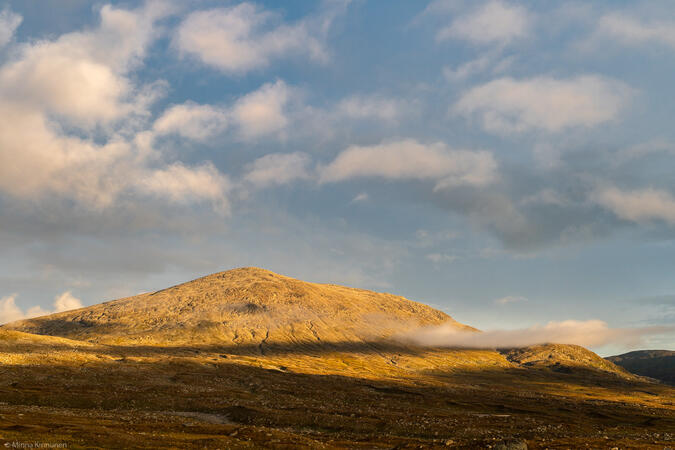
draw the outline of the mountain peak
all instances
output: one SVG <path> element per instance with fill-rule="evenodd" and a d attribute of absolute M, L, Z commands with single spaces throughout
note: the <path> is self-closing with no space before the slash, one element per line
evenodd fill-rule
<path fill-rule="evenodd" d="M 456 322 L 448 315 L 425 305 L 394 295 L 328 284 L 309 283 L 255 267 L 243 267 L 213 274 L 158 291 L 112 301 L 80 309 L 13 323 L 8 328 L 38 334 L 44 334 L 105 343 L 190 344 L 222 344 L 235 345 L 268 343 L 338 343 L 386 339 L 399 332 L 419 326 L 450 323 L 460 328 L 471 328 Z"/>

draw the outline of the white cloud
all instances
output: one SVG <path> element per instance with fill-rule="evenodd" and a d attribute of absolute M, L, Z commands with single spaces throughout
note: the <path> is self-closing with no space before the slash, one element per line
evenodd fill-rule
<path fill-rule="evenodd" d="M 367 202 L 370 198 L 368 193 L 364 192 L 362 192 L 358 194 L 350 201 L 350 204 L 360 203 Z"/>
<path fill-rule="evenodd" d="M 266 67 L 272 60 L 291 55 L 306 55 L 312 60 L 322 62 L 328 58 L 321 42 L 310 31 L 307 22 L 301 22 L 291 25 L 281 24 L 275 26 L 275 15 L 249 3 L 242 3 L 233 7 L 194 12 L 187 17 L 180 25 L 174 42 L 181 55 L 194 55 L 206 64 L 213 66 L 226 73 L 235 74 L 243 74 L 251 70 Z"/>
<path fill-rule="evenodd" d="M 551 205 L 563 207 L 568 206 L 572 203 L 570 200 L 561 194 L 551 189 L 547 188 L 537 192 L 537 193 L 527 196 L 520 200 L 520 205 Z"/>
<path fill-rule="evenodd" d="M 337 115 L 352 119 L 377 119 L 385 121 L 394 121 L 398 119 L 408 110 L 408 106 L 403 103 L 402 101 L 375 95 L 371 96 L 365 96 L 355 95 L 344 99 L 339 102 L 336 108 Z"/>
<path fill-rule="evenodd" d="M 491 58 L 487 56 L 483 56 L 459 65 L 455 70 L 446 65 L 443 69 L 443 76 L 449 81 L 461 81 L 472 75 L 485 71 L 491 63 Z"/>
<path fill-rule="evenodd" d="M 597 33 L 602 35 L 629 45 L 638 45 L 648 43 L 660 43 L 675 48 L 675 22 L 671 21 L 641 21 L 635 18 L 622 13 L 611 13 L 599 18 Z"/>
<path fill-rule="evenodd" d="M 528 35 L 532 20 L 530 13 L 523 7 L 493 0 L 484 4 L 467 14 L 459 16 L 450 25 L 439 30 L 436 37 L 438 41 L 444 41 L 452 38 L 461 39 L 477 44 L 506 44 L 514 40 L 522 38 Z"/>
<path fill-rule="evenodd" d="M 321 182 L 336 182 L 359 177 L 378 177 L 388 179 L 412 179 L 436 181 L 436 190 L 459 185 L 469 185 L 482 186 L 490 183 L 496 179 L 496 162 L 490 153 L 483 151 L 453 150 L 441 143 L 426 145 L 413 140 L 403 140 L 370 146 L 352 146 L 342 152 L 329 164 L 321 169 L 320 178 Z"/>
<path fill-rule="evenodd" d="M 456 260 L 457 258 L 456 256 L 443 253 L 430 253 L 432 254 L 428 254 L 424 257 L 428 260 L 431 261 L 436 264 L 445 263 L 450 263 Z"/>
<path fill-rule="evenodd" d="M 25 315 L 22 317 L 23 319 L 37 317 L 47 315 L 51 313 L 51 311 L 47 310 L 46 310 L 40 306 L 33 306 L 27 310 Z M 59 311 L 55 311 L 53 312 L 57 312 Z M 20 319 L 15 319 L 18 320 Z"/>
<path fill-rule="evenodd" d="M 229 203 L 225 194 L 230 190 L 231 186 L 229 179 L 218 171 L 212 164 L 208 163 L 195 167 L 189 168 L 177 162 L 165 168 L 149 171 L 136 182 L 139 190 L 146 193 L 167 199 L 175 203 L 186 203 L 203 200 L 210 200 L 216 209 L 223 213 L 229 213 Z"/>
<path fill-rule="evenodd" d="M 46 310 L 39 306 L 34 306 L 30 308 L 24 313 L 20 307 L 16 305 L 16 294 L 0 298 L 0 324 L 2 324 L 24 319 L 35 317 L 81 308 L 83 307 L 81 300 L 73 296 L 69 290 L 55 297 L 52 311 Z"/>
<path fill-rule="evenodd" d="M 10 322 L 24 318 L 23 312 L 16 304 L 16 294 L 0 298 L 0 324 Z"/>
<path fill-rule="evenodd" d="M 0 101 L 0 114 L 5 119 L 0 122 L 0 190 L 19 198 L 37 198 L 49 192 L 66 195 L 93 206 L 102 207 L 108 206 L 121 189 L 124 179 L 118 171 L 124 168 L 117 164 L 131 152 L 129 145 L 119 141 L 99 146 L 88 140 L 60 135 L 54 124 L 49 121 L 41 111 L 26 108 L 21 105 L 10 104 Z"/>
<path fill-rule="evenodd" d="M 166 110 L 154 123 L 153 130 L 156 136 L 172 134 L 199 141 L 204 141 L 214 137 L 228 130 L 236 130 L 239 139 L 247 141 L 270 136 L 284 137 L 284 132 L 291 121 L 290 113 L 286 110 L 288 105 L 295 97 L 296 91 L 279 79 L 273 83 L 266 83 L 256 90 L 242 96 L 231 105 L 216 106 L 191 102 L 175 105 Z"/>
<path fill-rule="evenodd" d="M 247 166 L 247 171 L 244 176 L 244 180 L 257 188 L 264 188 L 277 185 L 282 185 L 300 179 L 307 179 L 311 177 L 308 168 L 310 161 L 309 155 L 301 152 L 286 154 L 269 154 L 257 159 L 252 163 Z"/>
<path fill-rule="evenodd" d="M 508 69 L 513 62 L 514 56 L 506 57 L 502 57 L 492 52 L 459 65 L 455 68 L 445 65 L 442 71 L 446 80 L 450 82 L 460 82 L 472 76 L 489 71 L 491 74 L 501 73 Z"/>
<path fill-rule="evenodd" d="M 225 132 L 232 133 L 236 139 L 246 142 L 267 138 L 285 139 L 291 136 L 332 136 L 334 130 L 344 126 L 345 121 L 373 120 L 391 124 L 414 112 L 414 106 L 409 102 L 380 95 L 356 95 L 350 96 L 327 108 L 315 108 L 305 104 L 303 100 L 304 92 L 300 89 L 287 85 L 283 80 L 264 84 L 256 90 L 241 96 L 232 103 L 227 105 L 198 104 L 190 101 L 169 107 L 153 124 L 153 137 L 171 134 L 198 141 L 207 141 Z M 302 124 L 302 128 L 296 127 L 292 128 L 290 124 Z"/>
<path fill-rule="evenodd" d="M 222 207 L 227 186 L 224 178 L 209 164 L 191 169 L 181 165 L 165 165 L 159 152 L 154 151 L 149 131 L 136 132 L 146 126 L 150 105 L 166 88 L 166 82 L 159 81 L 140 87 L 134 85 L 130 73 L 141 64 L 147 48 L 160 35 L 155 23 L 171 12 L 166 3 L 148 2 L 143 7 L 131 11 L 105 6 L 100 10 L 100 25 L 89 30 L 64 34 L 51 40 L 36 41 L 17 47 L 11 59 L 0 66 L 0 171 L 0 191 L 17 198 L 34 200 L 53 195 L 65 197 L 92 208 L 101 209 L 111 207 L 122 193 L 161 196 L 170 201 L 207 199 Z M 178 121 L 178 113 L 174 110 L 168 112 L 158 126 L 168 132 Z M 96 140 L 87 136 L 94 129 Z M 187 132 L 197 133 L 195 124 Z M 214 194 L 214 186 L 223 189 Z"/>
<path fill-rule="evenodd" d="M 176 134 L 186 138 L 197 140 L 205 140 L 217 135 L 225 130 L 228 124 L 228 112 L 221 108 L 209 105 L 200 105 L 192 102 L 188 102 L 183 104 L 175 105 L 166 110 L 155 122 L 152 129 L 158 134 Z"/>
<path fill-rule="evenodd" d="M 291 96 L 291 90 L 283 81 L 279 80 L 274 83 L 265 84 L 259 89 L 239 99 L 232 108 L 232 119 L 238 124 L 240 134 L 243 139 L 253 139 L 258 137 L 282 132 L 288 124 L 289 120 L 284 111 L 285 107 Z"/>
<path fill-rule="evenodd" d="M 547 77 L 539 77 L 521 80 L 509 78 L 501 78 L 473 88 L 466 92 L 452 108 L 452 112 L 469 117 L 477 114 L 486 130 L 499 133 L 512 133 L 538 129 L 550 132 L 557 132 L 573 127 L 591 127 L 615 119 L 633 96 L 634 90 L 622 82 L 594 75 L 587 75 L 569 79 L 558 79 Z"/>
<path fill-rule="evenodd" d="M 35 108 L 46 108 L 49 112 L 66 118 L 74 125 L 87 127 L 103 122 L 119 119 L 131 113 L 143 113 L 146 105 L 137 101 L 138 93 L 125 74 L 140 62 L 149 44 L 156 36 L 154 22 L 168 12 L 157 4 L 150 2 L 146 7 L 133 12 L 106 6 L 100 10 L 100 25 L 91 31 L 67 33 L 54 40 L 38 41 L 21 47 L 17 55 L 0 69 L 0 94 L 5 101 L 12 101 Z"/>
<path fill-rule="evenodd" d="M 501 348 L 524 347 L 533 345 L 550 343 L 561 344 L 574 344 L 586 347 L 598 347 L 613 343 L 635 344 L 641 342 L 643 337 L 674 332 L 675 327 L 611 328 L 605 322 L 598 320 L 579 321 L 575 320 L 550 321 L 545 325 L 536 325 L 525 329 L 507 330 L 490 330 L 482 332 L 462 331 L 451 325 L 444 325 L 421 328 L 400 337 L 404 340 L 411 341 L 419 345 L 443 347 L 486 348 Z"/>
<path fill-rule="evenodd" d="M 0 12 L 0 47 L 3 47 L 9 43 L 13 36 L 16 30 L 22 22 L 23 19 L 22 16 L 10 11 L 7 7 Z"/>
<path fill-rule="evenodd" d="M 76 309 L 82 308 L 83 306 L 81 300 L 73 296 L 70 291 L 67 291 L 56 297 L 53 304 L 54 308 L 54 312 L 61 312 Z"/>
<path fill-rule="evenodd" d="M 500 298 L 495 300 L 495 303 L 500 305 L 504 305 L 514 303 L 525 302 L 529 300 L 525 297 L 521 296 L 515 296 L 511 295 L 509 296 L 502 297 Z"/>
<path fill-rule="evenodd" d="M 597 203 L 612 212 L 620 218 L 629 221 L 640 223 L 655 221 L 662 221 L 675 226 L 675 198 L 669 193 L 665 191 L 653 189 L 649 189 L 626 191 L 621 190 L 615 187 L 602 187 L 593 192 L 591 198 Z"/>

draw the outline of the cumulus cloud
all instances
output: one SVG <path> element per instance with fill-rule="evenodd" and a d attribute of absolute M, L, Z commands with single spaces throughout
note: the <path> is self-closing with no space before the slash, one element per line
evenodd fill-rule
<path fill-rule="evenodd" d="M 19 27 L 23 20 L 22 16 L 13 12 L 7 8 L 0 11 L 0 47 L 3 47 L 10 42 L 17 28 Z"/>
<path fill-rule="evenodd" d="M 615 119 L 628 103 L 635 91 L 623 82 L 593 75 L 586 75 L 568 79 L 559 79 L 548 77 L 539 77 L 521 80 L 510 78 L 501 78 L 473 88 L 464 94 L 451 109 L 453 113 L 468 117 L 477 116 L 486 130 L 502 134 L 539 130 L 550 132 L 558 132 L 573 127 L 591 127 Z"/>
<path fill-rule="evenodd" d="M 439 30 L 436 36 L 437 41 L 444 41 L 452 38 L 465 40 L 475 44 L 505 44 L 528 35 L 532 20 L 531 14 L 522 6 L 512 5 L 502 1 L 493 0 L 482 5 L 466 14 L 460 15 L 449 25 Z"/>
<path fill-rule="evenodd" d="M 621 219 L 638 223 L 644 223 L 654 221 L 662 221 L 675 226 L 675 198 L 669 192 L 653 189 L 648 189 L 625 191 L 613 186 L 599 188 L 591 194 L 591 199 L 600 205 L 612 212 Z"/>
<path fill-rule="evenodd" d="M 314 61 L 323 62 L 328 59 L 322 43 L 312 32 L 308 23 L 303 21 L 290 25 L 277 23 L 279 18 L 274 14 L 250 3 L 242 3 L 233 7 L 193 12 L 180 24 L 174 43 L 180 54 L 195 56 L 204 63 L 230 74 L 243 74 L 251 70 L 266 67 L 273 60 L 292 55 L 303 55 Z"/>
<path fill-rule="evenodd" d="M 175 105 L 167 109 L 154 123 L 153 129 L 158 135 L 175 134 L 194 140 L 205 140 L 214 136 L 222 132 L 227 128 L 228 122 L 228 112 L 222 108 L 209 105 L 202 105 L 192 102 L 188 102 L 183 104 Z"/>
<path fill-rule="evenodd" d="M 432 253 L 426 255 L 425 258 L 430 261 L 436 264 L 445 263 L 450 263 L 456 260 L 456 256 L 443 253 Z"/>
<path fill-rule="evenodd" d="M 230 104 L 212 105 L 200 104 L 190 101 L 167 108 L 155 122 L 152 128 L 152 137 L 173 135 L 197 141 L 205 142 L 227 132 L 229 137 L 247 143 L 269 138 L 285 140 L 290 137 L 323 136 L 332 135 L 335 129 L 343 128 L 349 123 L 361 122 L 365 120 L 376 121 L 387 124 L 395 124 L 405 116 L 415 113 L 415 107 L 410 102 L 377 94 L 349 96 L 332 105 L 323 108 L 310 106 L 304 102 L 305 91 L 289 85 L 282 80 L 264 84 L 257 89 L 241 96 Z M 295 124 L 302 124 L 302 127 L 291 127 Z"/>
<path fill-rule="evenodd" d="M 280 80 L 273 83 L 266 83 L 256 90 L 242 96 L 230 105 L 218 105 L 199 104 L 189 101 L 185 103 L 171 106 L 156 120 L 153 126 L 154 136 L 168 135 L 172 134 L 198 141 L 205 141 L 229 130 L 235 130 L 238 138 L 247 141 L 268 136 L 282 136 L 291 119 L 287 110 L 288 103 L 295 98 L 295 90 Z"/>
<path fill-rule="evenodd" d="M 597 320 L 578 321 L 573 319 L 563 321 L 551 321 L 544 325 L 535 325 L 529 328 L 510 330 L 491 330 L 480 332 L 460 330 L 450 324 L 420 328 L 399 337 L 403 340 L 412 342 L 418 345 L 439 347 L 482 348 L 506 348 L 523 347 L 540 344 L 572 344 L 588 347 L 600 347 L 605 345 L 618 343 L 632 345 L 639 344 L 644 337 L 675 332 L 675 327 L 614 328 L 610 328 L 607 323 Z"/>
<path fill-rule="evenodd" d="M 267 83 L 257 90 L 239 99 L 232 108 L 232 118 L 238 125 L 241 136 L 245 139 L 251 139 L 262 136 L 279 133 L 285 129 L 289 122 L 284 109 L 291 95 L 291 90 L 283 81 L 279 80 L 274 83 Z"/>
<path fill-rule="evenodd" d="M 442 72 L 446 80 L 450 82 L 460 82 L 465 80 L 472 76 L 489 71 L 494 74 L 503 72 L 511 66 L 514 60 L 514 56 L 502 57 L 498 54 L 494 52 L 490 52 L 479 57 L 461 64 L 453 68 L 449 66 L 444 66 Z"/>
<path fill-rule="evenodd" d="M 413 140 L 403 140 L 370 146 L 352 146 L 343 151 L 329 164 L 320 170 L 320 181 L 325 182 L 336 182 L 359 177 L 376 177 L 393 180 L 434 180 L 438 190 L 461 185 L 483 186 L 495 181 L 497 165 L 490 152 L 482 151 L 454 150 L 441 143 L 426 145 Z"/>
<path fill-rule="evenodd" d="M 296 152 L 288 154 L 269 154 L 257 159 L 252 163 L 248 165 L 244 176 L 244 180 L 257 188 L 264 188 L 277 185 L 282 185 L 300 179 L 307 179 L 311 177 L 308 167 L 311 161 L 309 155 L 301 152 Z"/>
<path fill-rule="evenodd" d="M 54 40 L 42 40 L 21 47 L 17 55 L 0 69 L 0 93 L 4 101 L 13 101 L 25 106 L 43 109 L 70 120 L 70 125 L 87 126 L 118 119 L 131 113 L 143 113 L 146 105 L 136 101 L 138 92 L 127 77 L 128 72 L 141 61 L 149 44 L 158 35 L 154 26 L 156 21 L 169 12 L 158 3 L 148 3 L 145 7 L 135 11 L 129 11 L 106 5 L 100 10 L 100 25 L 92 31 L 67 33 Z"/>
<path fill-rule="evenodd" d="M 56 297 L 53 304 L 54 308 L 54 312 L 61 312 L 76 309 L 82 308 L 83 306 L 81 300 L 73 296 L 70 291 L 67 291 L 62 294 Z"/>
<path fill-rule="evenodd" d="M 23 311 L 16 305 L 16 294 L 11 295 L 0 298 L 0 324 L 22 319 L 24 315 Z"/>
<path fill-rule="evenodd" d="M 143 192 L 160 197 L 165 198 L 174 203 L 186 203 L 203 200 L 210 200 L 216 209 L 223 213 L 229 213 L 229 204 L 226 194 L 232 186 L 228 178 L 222 174 L 210 163 L 206 163 L 200 166 L 189 168 L 177 162 L 164 168 L 152 170 L 136 181 L 138 188 Z"/>
<path fill-rule="evenodd" d="M 395 121 L 405 114 L 410 107 L 400 100 L 376 95 L 367 96 L 359 95 L 355 95 L 344 99 L 339 102 L 336 108 L 337 114 L 344 117 L 354 119 L 377 119 L 385 121 Z"/>
<path fill-rule="evenodd" d="M 0 298 L 0 324 L 2 324 L 24 319 L 35 317 L 76 309 L 83 307 L 81 300 L 73 296 L 69 290 L 55 297 L 53 304 L 53 311 L 46 310 L 39 306 L 34 306 L 30 308 L 24 313 L 22 309 L 16 304 L 16 294 Z"/>
<path fill-rule="evenodd" d="M 675 48 L 675 22 L 671 21 L 644 21 L 622 13 L 610 13 L 600 18 L 597 27 L 598 34 L 621 42 L 628 45 L 637 45 L 649 43 L 658 43 Z"/>
<path fill-rule="evenodd" d="M 150 2 L 135 10 L 120 9 L 107 5 L 100 9 L 100 23 L 92 29 L 70 32 L 54 38 L 36 41 L 17 46 L 10 59 L 0 65 L 0 114 L 5 119 L 0 122 L 0 191 L 15 198 L 36 200 L 52 195 L 68 198 L 88 207 L 99 209 L 110 208 L 123 193 L 161 196 L 172 201 L 185 198 L 217 200 L 221 206 L 226 186 L 223 176 L 215 173 L 212 166 L 187 167 L 167 165 L 153 148 L 144 128 L 150 114 L 149 107 L 166 88 L 166 83 L 160 80 L 138 87 L 133 81 L 133 71 L 141 65 L 147 49 L 160 34 L 157 22 L 172 12 L 167 3 Z M 167 133 L 179 120 L 181 111 L 174 109 L 166 114 L 157 127 Z M 196 133 L 198 125 L 187 127 L 187 133 Z M 215 185 L 223 189 L 217 196 L 213 191 Z M 166 176 L 176 176 L 170 183 Z"/>
<path fill-rule="evenodd" d="M 448 66 L 443 67 L 443 74 L 446 79 L 451 82 L 463 80 L 472 75 L 485 71 L 492 63 L 492 59 L 488 56 L 485 55 L 462 64 L 458 66 L 454 69 Z"/>

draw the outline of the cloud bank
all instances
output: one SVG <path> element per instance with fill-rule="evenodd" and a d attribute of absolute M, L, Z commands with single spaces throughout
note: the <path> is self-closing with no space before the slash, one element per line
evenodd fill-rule
<path fill-rule="evenodd" d="M 53 304 L 53 310 L 49 311 L 39 306 L 35 306 L 30 308 L 24 313 L 22 309 L 16 304 L 16 294 L 14 294 L 0 298 L 0 324 L 56 313 L 81 308 L 83 307 L 81 300 L 73 296 L 69 290 L 55 297 Z"/>
<path fill-rule="evenodd" d="M 536 325 L 525 329 L 507 330 L 491 330 L 479 332 L 457 330 L 452 324 L 420 328 L 404 335 L 398 336 L 402 340 L 423 346 L 442 347 L 481 348 L 483 349 L 523 347 L 540 344 L 573 344 L 585 347 L 600 347 L 610 344 L 616 344 L 637 345 L 647 336 L 675 333 L 675 326 L 665 327 L 621 328 L 610 328 L 605 322 L 598 320 L 579 321 L 575 320 L 551 321 L 544 325 Z"/>

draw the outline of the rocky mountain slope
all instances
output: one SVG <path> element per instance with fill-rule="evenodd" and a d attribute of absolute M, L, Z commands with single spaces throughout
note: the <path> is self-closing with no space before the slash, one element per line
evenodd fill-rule
<path fill-rule="evenodd" d="M 610 362 L 623 368 L 632 373 L 652 378 L 675 386 L 675 351 L 661 350 L 641 350 L 627 353 L 606 358 Z"/>
<path fill-rule="evenodd" d="M 397 341 L 396 336 L 421 326 L 450 325 L 469 332 L 479 332 L 428 306 L 394 295 L 334 285 L 309 283 L 257 268 L 240 268 L 210 275 L 166 289 L 74 310 L 7 324 L 3 328 L 39 335 L 47 335 L 100 344 L 131 346 L 159 346 L 193 348 L 218 347 L 223 353 L 263 357 L 275 367 L 291 367 L 328 373 L 359 375 L 388 373 L 393 366 L 400 374 L 444 370 L 448 368 L 523 367 L 547 368 L 558 371 L 577 370 L 583 367 L 623 377 L 631 377 L 627 372 L 582 347 L 562 345 L 546 345 L 514 350 L 424 349 Z"/>
<path fill-rule="evenodd" d="M 294 279 L 256 268 L 241 268 L 211 275 L 163 290 L 108 302 L 80 309 L 13 323 L 6 328 L 37 334 L 58 336 L 103 343 L 170 344 L 175 345 L 192 343 L 250 345 L 357 342 L 385 339 L 396 333 L 419 326 L 449 323 L 461 329 L 472 329 L 455 321 L 448 315 L 425 305 L 392 295 L 334 285 L 310 283 Z"/>

